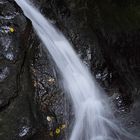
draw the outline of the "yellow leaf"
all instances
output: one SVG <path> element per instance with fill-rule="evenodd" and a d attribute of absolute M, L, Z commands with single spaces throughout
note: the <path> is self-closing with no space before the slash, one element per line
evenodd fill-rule
<path fill-rule="evenodd" d="M 67 128 L 66 127 L 66 125 L 64 123 L 61 127 L 61 129 Z"/>
<path fill-rule="evenodd" d="M 48 134 L 53 137 L 53 133 L 52 131 Z"/>
<path fill-rule="evenodd" d="M 59 134 L 60 133 L 60 129 L 58 127 L 55 132 L 57 133 L 55 134 Z"/>
<path fill-rule="evenodd" d="M 14 32 L 14 28 L 10 27 L 9 31 L 10 29 L 10 32 Z"/>

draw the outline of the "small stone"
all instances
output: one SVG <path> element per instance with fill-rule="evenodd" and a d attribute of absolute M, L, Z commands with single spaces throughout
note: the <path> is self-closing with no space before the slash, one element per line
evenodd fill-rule
<path fill-rule="evenodd" d="M 50 116 L 47 116 L 47 121 L 50 121 L 48 122 L 52 121 L 52 118 Z"/>

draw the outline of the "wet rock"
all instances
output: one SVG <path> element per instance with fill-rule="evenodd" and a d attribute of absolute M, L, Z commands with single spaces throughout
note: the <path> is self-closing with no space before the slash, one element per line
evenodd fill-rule
<path fill-rule="evenodd" d="M 32 87 L 33 87 L 30 83 L 29 76 L 28 65 L 27 57 L 25 57 L 28 49 L 27 43 L 28 35 L 29 33 L 31 28 L 25 17 L 23 15 L 17 6 L 14 1 L 0 1 L 0 139 L 4 140 L 17 139 L 26 139 L 30 137 L 34 134 L 35 130 L 34 123 L 35 122 L 31 108 L 32 105 L 31 98 L 28 97 L 33 92 Z"/>
<path fill-rule="evenodd" d="M 69 40 L 73 45 L 79 56 L 83 61 L 92 71 L 98 81 L 101 85 L 107 92 L 109 96 L 112 96 L 113 100 L 118 110 L 123 113 L 130 114 L 128 112 L 133 110 L 131 107 L 139 95 L 139 91 L 140 87 L 139 66 L 140 59 L 139 54 L 139 30 L 140 26 L 139 5 L 140 5 L 138 1 L 131 1 L 126 2 L 103 0 L 104 1 L 98 0 L 91 1 L 89 0 L 84 1 L 80 0 L 72 1 L 67 0 L 65 1 L 61 1 L 61 7 L 59 1 L 53 1 L 49 2 L 48 0 L 46 6 L 44 1 L 40 1 L 45 4 L 41 9 L 47 9 L 47 7 L 51 7 L 52 11 L 51 14 L 54 19 L 55 23 L 54 24 L 66 35 Z M 43 10 L 42 10 L 46 16 L 51 15 Z M 118 89 L 117 94 L 114 90 Z M 133 119 L 134 115 L 130 115 Z"/>
<path fill-rule="evenodd" d="M 0 68 L 0 82 L 4 81 L 8 76 L 9 75 L 9 71 L 8 67 L 4 67 L 6 68 Z"/>
<path fill-rule="evenodd" d="M 37 115 L 38 121 L 42 124 L 41 129 L 41 130 L 46 129 L 42 127 L 45 126 L 47 130 L 45 134 L 43 133 L 45 132 L 40 132 L 42 136 L 42 139 L 48 138 L 49 139 L 65 139 L 64 131 L 66 131 L 66 128 L 61 129 L 59 135 L 56 131 L 61 128 L 60 127 L 64 125 L 68 126 L 70 122 L 70 115 L 72 114 L 67 113 L 67 111 L 72 112 L 70 105 L 70 99 L 64 94 L 60 88 L 59 82 L 61 79 L 56 68 L 55 64 L 52 60 L 48 52 L 44 52 L 43 46 L 39 42 L 39 45 L 36 41 L 31 45 L 35 46 L 34 44 L 38 45 L 36 46 L 38 47 L 32 48 L 31 52 L 33 52 L 30 67 L 32 75 L 35 91 L 35 101 L 37 105 Z M 41 140 L 41 138 L 38 138 L 38 140 Z"/>

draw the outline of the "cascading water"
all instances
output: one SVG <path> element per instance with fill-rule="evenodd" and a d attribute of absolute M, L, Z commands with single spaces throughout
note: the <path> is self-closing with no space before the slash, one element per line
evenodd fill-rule
<path fill-rule="evenodd" d="M 118 127 L 114 122 L 114 118 L 111 112 L 111 110 L 108 106 L 108 102 L 106 96 L 101 94 L 102 93 L 97 86 L 95 81 L 87 69 L 82 63 L 72 48 L 70 44 L 61 32 L 60 32 L 52 25 L 44 17 L 28 0 L 15 0 L 22 9 L 24 13 L 32 22 L 34 28 L 46 48 L 47 48 L 59 69 L 63 78 L 63 84 L 64 88 L 68 94 L 70 94 L 72 100 L 74 105 L 75 117 L 75 124 L 73 128 L 70 140 L 140 140 L 140 139 L 130 134 L 121 128 Z"/>

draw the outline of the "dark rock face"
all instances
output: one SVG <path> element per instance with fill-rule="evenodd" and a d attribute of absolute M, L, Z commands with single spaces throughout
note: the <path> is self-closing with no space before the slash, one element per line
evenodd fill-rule
<path fill-rule="evenodd" d="M 97 80 L 109 96 L 116 117 L 122 121 L 129 131 L 139 136 L 140 120 L 139 111 L 140 101 L 140 54 L 140 40 L 140 16 L 139 1 L 133 0 L 124 1 L 116 0 L 115 1 L 109 0 L 65 0 L 38 0 L 40 1 L 32 0 L 32 1 L 49 20 L 62 31 L 73 45 L 79 56 L 83 62 L 91 71 Z M 70 100 L 63 91 L 61 85 L 61 77 L 57 68 L 50 55 L 43 47 L 33 30 L 30 22 L 26 19 L 18 6 L 12 0 L 0 0 L 0 139 L 5 140 L 47 140 L 66 140 L 69 135 L 69 129 L 71 128 L 74 117 L 72 109 L 72 105 Z"/>
<path fill-rule="evenodd" d="M 31 28 L 31 27 L 24 16 L 23 16 L 14 2 L 4 1 L 0 1 L 0 57 L 0 139 L 4 140 L 17 139 L 24 139 L 28 137 L 33 134 L 34 129 L 33 126 L 33 117 L 31 107 L 32 102 L 31 101 L 32 97 L 31 95 L 33 91 L 32 89 L 31 79 L 29 78 L 28 61 L 27 62 L 28 56 L 27 57 L 28 48 L 27 41 L 29 37 L 28 34 Z"/>
<path fill-rule="evenodd" d="M 32 81 L 34 84 L 35 91 L 34 93 L 35 98 L 34 98 L 36 106 L 37 112 L 36 116 L 39 124 L 41 124 L 39 127 L 39 132 L 36 136 L 36 140 L 40 140 L 40 136 L 41 134 L 41 139 L 67 139 L 64 135 L 64 133 L 68 125 L 69 125 L 70 115 L 70 114 L 65 112 L 67 111 L 71 112 L 70 103 L 70 102 L 63 92 L 60 88 L 58 81 L 59 76 L 58 71 L 48 52 L 44 52 L 43 47 L 43 45 L 37 41 L 34 41 L 32 45 L 37 47 L 31 49 L 32 58 L 30 61 L 30 68 L 32 75 Z"/>

